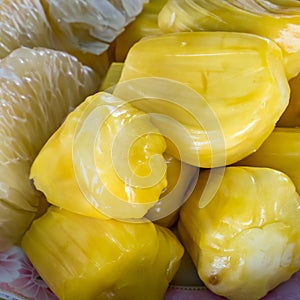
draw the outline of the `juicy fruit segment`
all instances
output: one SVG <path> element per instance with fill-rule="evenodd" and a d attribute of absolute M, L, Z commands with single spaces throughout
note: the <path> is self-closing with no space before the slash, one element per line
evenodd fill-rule
<path fill-rule="evenodd" d="M 299 170 L 300 162 L 300 128 L 282 128 L 276 127 L 271 134 L 257 151 L 249 156 L 240 161 L 235 164 L 237 165 L 257 167 L 267 167 L 276 169 L 288 175 L 294 183 L 299 194 L 300 192 L 300 168 Z"/>
<path fill-rule="evenodd" d="M 158 202 L 147 212 L 146 217 L 157 224 L 167 227 L 171 227 L 177 221 L 179 208 L 182 206 L 193 187 L 193 184 L 198 173 L 198 168 L 181 162 L 170 155 L 164 152 L 164 158 L 167 168 L 167 185 L 161 194 Z M 121 75 L 123 63 L 112 63 L 104 79 L 100 89 L 112 92 L 116 86 Z"/>
<path fill-rule="evenodd" d="M 80 214 L 101 218 L 113 217 L 123 219 L 143 217 L 149 208 L 157 202 L 162 191 L 167 186 L 166 175 L 166 166 L 162 154 L 165 150 L 165 141 L 158 130 L 150 121 L 148 115 L 134 108 L 130 104 L 106 92 L 100 92 L 89 97 L 69 115 L 64 123 L 47 142 L 33 163 L 30 176 L 34 181 L 36 187 L 44 193 L 49 202 L 55 205 Z M 44 171 L 47 165 L 47 172 Z"/>
<path fill-rule="evenodd" d="M 22 247 L 41 276 L 56 295 L 61 299 L 67 300 L 86 299 L 118 299 L 122 300 L 141 299 L 163 299 L 169 283 L 174 276 L 183 255 L 183 248 L 174 235 L 168 229 L 157 226 L 150 222 L 142 223 L 125 223 L 114 220 L 101 220 L 77 215 L 58 208 L 51 207 L 40 219 L 36 220 L 23 238 Z"/>
<path fill-rule="evenodd" d="M 74 2 L 59 0 L 6 0 L 1 1 L 0 14 L 0 58 L 4 57 L 14 50 L 22 46 L 31 48 L 36 47 L 44 47 L 64 51 L 76 57 L 84 64 L 89 66 L 95 70 L 99 75 L 104 76 L 110 63 L 112 54 L 109 47 L 113 40 L 123 31 L 125 26 L 134 20 L 136 16 L 140 13 L 146 0 L 134 0 L 130 1 L 118 0 L 106 0 L 102 1 L 82 0 Z"/>
<path fill-rule="evenodd" d="M 89 68 L 83 65 L 73 57 L 65 53 L 47 49 L 34 49 L 23 48 L 16 50 L 0 61 L 0 95 L 1 99 L 0 114 L 0 134 L 2 143 L 0 150 L 0 233 L 0 251 L 7 249 L 19 240 L 31 222 L 38 210 L 39 201 L 43 201 L 41 193 L 35 190 L 28 178 L 31 164 L 41 148 L 50 136 L 59 126 L 67 114 L 89 94 L 97 89 L 100 82 L 99 77 Z M 46 172 L 48 166 L 51 162 L 50 159 L 42 172 Z"/>
<path fill-rule="evenodd" d="M 146 0 L 134 0 L 130 1 L 122 0 L 109 0 L 96 2 L 92 0 L 82 0 L 77 2 L 75 6 L 73 2 L 57 0 L 41 0 L 47 15 L 59 41 L 65 47 L 73 49 L 79 49 L 80 51 L 99 55 L 108 49 L 111 42 L 123 31 L 125 26 L 134 20 L 134 19 L 142 10 L 144 3 L 149 2 Z"/>
<path fill-rule="evenodd" d="M 136 107 L 152 113 L 152 120 L 165 136 L 175 140 L 175 146 L 168 142 L 168 152 L 177 158 L 189 164 L 204 167 L 215 167 L 236 162 L 256 150 L 273 130 L 277 121 L 288 104 L 289 96 L 289 87 L 283 66 L 281 50 L 276 44 L 266 39 L 250 34 L 226 32 L 193 32 L 191 33 L 179 33 L 145 38 L 135 44 L 131 49 L 125 61 L 121 77 L 114 94 L 126 100 L 132 101 Z M 170 118 L 161 118 L 162 115 Z M 177 154 L 180 149 L 180 158 Z"/>
<path fill-rule="evenodd" d="M 259 299 L 276 286 L 287 279 L 300 268 L 299 252 L 300 248 L 300 226 L 299 222 L 300 212 L 300 196 L 295 190 L 294 184 L 285 174 L 275 170 L 266 168 L 242 167 L 227 167 L 221 185 L 217 187 L 214 199 L 204 208 L 199 209 L 199 200 L 206 181 L 207 173 L 200 174 L 196 189 L 181 210 L 178 230 L 185 247 L 190 254 L 196 266 L 200 277 L 210 290 L 229 299 Z"/>
<path fill-rule="evenodd" d="M 160 11 L 167 1 L 168 0 L 152 0 L 145 4 L 142 11 L 132 23 L 127 26 L 122 34 L 117 37 L 114 44 L 115 48 L 115 59 L 120 62 L 124 61 L 129 50 L 133 44 L 145 36 L 158 35 L 162 33 L 158 25 L 158 15 Z"/>
<path fill-rule="evenodd" d="M 194 31 L 223 31 L 244 32 L 256 34 L 270 39 L 277 43 L 282 49 L 288 78 L 292 78 L 298 74 L 300 70 L 300 41 L 299 37 L 300 31 L 300 8 L 299 1 L 259 1 L 211 0 L 207 1 L 201 0 L 193 0 L 189 1 L 183 0 L 169 0 L 161 11 L 159 17 L 159 26 L 163 32 Z"/>
<path fill-rule="evenodd" d="M 76 2 L 59 0 L 41 0 L 46 15 L 55 35 L 55 42 L 57 47 L 79 58 L 85 64 L 91 67 L 104 77 L 111 61 L 112 51 L 109 47 L 116 37 L 124 30 L 125 26 L 132 22 L 141 11 L 146 0 L 134 0 L 130 1 L 122 0 L 106 0 L 102 1 L 86 0 L 81 0 Z"/>
<path fill-rule="evenodd" d="M 53 33 L 50 25 L 39 0 L 1 0 L 0 15 L 0 58 L 4 57 L 14 50 L 22 46 L 30 47 L 30 48 L 38 46 L 48 48 L 53 48 L 55 44 Z"/>

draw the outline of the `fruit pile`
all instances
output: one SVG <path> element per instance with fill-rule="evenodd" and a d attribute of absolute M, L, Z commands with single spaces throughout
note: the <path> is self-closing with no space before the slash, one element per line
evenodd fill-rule
<path fill-rule="evenodd" d="M 185 252 L 189 254 L 202 281 L 215 294 L 231 299 L 259 299 L 300 270 L 300 100 L 300 3 L 294 0 L 279 1 L 125 0 L 104 1 L 80 0 L 73 2 L 55 0 L 4 0 L 0 10 L 0 51 L 1 131 L 3 143 L 1 147 L 0 252 L 19 243 L 43 279 L 59 299 L 163 299 L 168 286 L 176 274 Z"/>

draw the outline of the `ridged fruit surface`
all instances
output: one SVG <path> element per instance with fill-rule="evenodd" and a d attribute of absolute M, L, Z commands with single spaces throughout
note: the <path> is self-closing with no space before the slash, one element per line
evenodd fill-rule
<path fill-rule="evenodd" d="M 65 53 L 41 48 L 32 49 L 26 48 L 19 48 L 0 61 L 0 138 L 1 142 L 0 155 L 0 250 L 5 250 L 18 241 L 37 213 L 42 195 L 34 189 L 29 179 L 29 173 L 32 162 L 46 141 L 60 125 L 68 113 L 72 110 L 90 94 L 97 90 L 100 81 L 98 75 L 90 68 L 82 65 L 76 58 Z M 42 172 L 47 173 L 47 167 L 52 164 L 50 159 Z"/>
<path fill-rule="evenodd" d="M 35 186 L 45 194 L 49 202 L 55 205 L 80 214 L 102 218 L 116 218 L 121 219 L 140 218 L 144 216 L 149 208 L 157 202 L 162 191 L 167 186 L 166 173 L 166 164 L 163 156 L 166 146 L 164 138 L 156 127 L 152 124 L 148 115 L 132 106 L 123 100 L 105 92 L 99 92 L 89 97 L 71 113 L 68 116 L 63 124 L 47 142 L 33 163 L 30 175 L 34 182 Z M 47 172 L 44 171 L 47 166 Z"/>
<path fill-rule="evenodd" d="M 40 219 L 36 220 L 23 238 L 22 247 L 41 276 L 60 300 L 99 300 L 112 299 L 127 300 L 154 299 L 158 300 L 163 299 L 169 283 L 175 275 L 183 255 L 183 248 L 173 233 L 165 228 L 157 226 L 150 222 L 142 223 L 125 223 L 114 220 L 101 220 L 77 215 L 58 208 L 51 207 Z"/>
<path fill-rule="evenodd" d="M 287 75 L 289 79 L 297 75 L 300 71 L 300 7 L 300 2 L 295 0 L 287 1 L 278 1 L 268 0 L 264 1 L 208 0 L 169 0 L 159 14 L 159 26 L 163 32 L 194 31 L 222 31 L 245 32 L 259 35 L 272 40 L 280 46 L 283 52 Z"/>
<path fill-rule="evenodd" d="M 217 294 L 233 300 L 248 299 L 260 299 L 282 282 L 287 280 L 300 268 L 300 196 L 296 191 L 293 183 L 287 175 L 274 169 L 236 166 L 238 167 L 227 167 L 220 185 L 216 190 L 214 198 L 203 208 L 199 208 L 199 200 L 206 183 L 207 171 L 201 173 L 195 190 L 180 212 L 179 230 L 180 236 L 185 247 L 190 254 L 198 271 L 200 277 L 207 287 Z"/>
<path fill-rule="evenodd" d="M 202 167 L 216 167 L 235 162 L 255 151 L 269 135 L 288 104 L 290 92 L 283 65 L 282 52 L 278 46 L 271 41 L 252 34 L 225 32 L 185 32 L 145 38 L 136 43 L 130 50 L 124 63 L 121 78 L 113 93 L 128 101 L 137 107 L 151 114 L 152 120 L 161 131 L 172 143 L 168 143 L 168 151 L 175 157 L 187 163 Z"/>

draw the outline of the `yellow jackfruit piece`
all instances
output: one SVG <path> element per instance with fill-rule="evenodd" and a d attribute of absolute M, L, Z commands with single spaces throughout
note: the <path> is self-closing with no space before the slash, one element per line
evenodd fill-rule
<path fill-rule="evenodd" d="M 295 0 L 287 1 L 262 1 L 242 0 L 244 1 L 228 0 L 169 0 L 162 9 L 159 15 L 159 26 L 163 32 L 194 31 L 223 31 L 244 32 L 256 34 L 270 39 L 277 43 L 282 49 L 288 78 L 292 78 L 298 74 L 300 70 L 300 2 Z"/>
<path fill-rule="evenodd" d="M 199 200 L 206 183 L 207 175 L 210 171 L 203 171 L 199 177 L 196 188 L 181 210 L 178 228 L 181 239 L 186 249 L 191 256 L 201 279 L 214 293 L 235 300 L 245 299 L 254 300 L 260 299 L 269 291 L 282 282 L 290 278 L 292 274 L 300 269 L 300 196 L 296 191 L 293 183 L 288 176 L 281 172 L 267 168 L 239 167 L 227 167 L 220 186 L 216 186 L 216 192 L 212 201 L 203 208 L 199 208 Z"/>
<path fill-rule="evenodd" d="M 165 140 L 158 130 L 150 121 L 148 115 L 134 108 L 130 104 L 108 93 L 100 92 L 89 97 L 70 114 L 60 128 L 53 134 L 34 161 L 31 170 L 30 176 L 38 190 L 42 191 L 49 202 L 55 205 L 77 213 L 100 218 L 110 217 L 123 219 L 143 217 L 149 209 L 157 202 L 162 191 L 167 186 L 166 175 L 166 165 L 162 154 L 166 147 Z"/>
<path fill-rule="evenodd" d="M 251 34 L 227 32 L 191 32 L 187 33 L 177 33 L 145 38 L 135 44 L 130 50 L 124 64 L 120 81 L 114 90 L 114 94 L 129 102 L 136 107 L 143 110 L 151 115 L 151 119 L 168 140 L 168 152 L 176 158 L 193 165 L 203 167 L 216 167 L 235 162 L 255 151 L 274 129 L 276 123 L 288 104 L 289 98 L 289 86 L 285 73 L 282 58 L 282 52 L 278 46 L 270 40 Z"/>
<path fill-rule="evenodd" d="M 176 159 L 169 154 L 165 153 L 164 157 L 167 168 L 167 186 L 161 193 L 159 201 L 147 212 L 146 217 L 157 224 L 167 227 L 171 227 L 177 221 L 179 209 L 186 200 L 192 189 L 193 189 L 194 183 L 199 172 L 198 168 L 188 164 L 186 164 Z M 120 77 L 123 67 L 123 63 L 114 62 L 111 65 L 104 79 L 100 89 L 101 90 L 109 92 L 113 92 Z"/>
<path fill-rule="evenodd" d="M 78 215 L 52 206 L 41 218 L 35 221 L 22 240 L 22 247 L 40 275 L 60 300 L 103 300 L 107 299 L 134 300 L 141 300 L 163 299 L 168 285 L 178 268 L 184 251 L 182 246 L 171 231 L 150 222 L 142 223 L 127 223 L 114 220 L 102 220 Z"/>
<path fill-rule="evenodd" d="M 271 134 L 257 151 L 249 156 L 240 161 L 235 164 L 238 165 L 257 167 L 267 167 L 271 168 L 276 169 L 286 174 L 291 178 L 295 185 L 299 194 L 300 192 L 300 128 L 282 128 L 276 127 Z"/>

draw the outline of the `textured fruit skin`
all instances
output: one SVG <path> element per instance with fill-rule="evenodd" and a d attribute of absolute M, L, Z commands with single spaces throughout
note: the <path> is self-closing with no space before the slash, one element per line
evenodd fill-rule
<path fill-rule="evenodd" d="M 0 58 L 7 56 L 10 52 L 23 46 L 30 48 L 36 47 L 55 48 L 55 41 L 52 29 L 41 4 L 39 0 L 1 0 L 0 15 L 0 34 L 1 38 L 0 49 Z"/>
<path fill-rule="evenodd" d="M 300 192 L 300 168 L 299 170 L 300 162 L 300 128 L 276 127 L 271 134 L 257 151 L 249 156 L 240 161 L 235 164 L 242 166 L 263 167 L 267 167 L 279 170 L 289 176 L 294 183 L 299 194 Z"/>
<path fill-rule="evenodd" d="M 164 295 L 168 286 L 179 266 L 183 253 L 183 248 L 173 233 L 167 229 L 156 225 L 150 222 L 132 223 L 121 222 L 114 220 L 103 220 L 77 215 L 58 208 L 50 207 L 46 214 L 34 222 L 30 229 L 23 238 L 22 247 L 41 276 L 56 295 L 62 300 L 102 300 L 109 299 L 132 300 L 164 299 Z"/>
<path fill-rule="evenodd" d="M 103 1 L 83 0 L 77 0 L 75 2 L 70 2 L 58 0 L 41 0 L 43 7 L 55 34 L 59 45 L 70 50 L 79 50 L 83 52 L 98 55 L 106 51 L 113 40 L 123 31 L 126 26 L 134 20 L 137 15 L 141 13 L 143 6 L 149 0 L 133 0 L 129 2 L 122 0 L 109 0 Z"/>
<path fill-rule="evenodd" d="M 37 47 L 43 47 L 63 51 L 68 53 L 76 57 L 85 65 L 89 66 L 98 73 L 99 76 L 104 77 L 114 55 L 111 45 L 114 40 L 135 17 L 141 13 L 144 5 L 149 0 L 106 0 L 102 1 L 84 0 L 67 1 L 61 0 L 2 0 L 0 10 L 0 58 L 4 57 L 14 50 L 22 46 L 30 48 Z"/>
<path fill-rule="evenodd" d="M 38 190 L 42 191 L 50 203 L 77 213 L 100 218 L 114 218 L 123 219 L 143 217 L 149 208 L 157 202 L 162 191 L 167 186 L 166 173 L 166 166 L 163 156 L 166 146 L 164 138 L 156 127 L 150 122 L 148 115 L 134 108 L 128 103 L 108 93 L 100 92 L 89 97 L 69 115 L 63 124 L 48 141 L 34 161 L 31 170 L 30 176 Z M 47 164 L 51 158 L 51 165 Z M 47 172 L 43 171 L 47 165 Z"/>
<path fill-rule="evenodd" d="M 295 190 L 294 184 L 285 174 L 270 168 L 238 167 L 227 167 L 221 184 L 216 191 L 215 196 L 208 205 L 203 208 L 199 209 L 199 199 L 206 182 L 207 172 L 200 173 L 199 179 L 195 190 L 181 210 L 178 228 L 182 242 L 194 261 L 200 277 L 210 290 L 229 299 L 260 299 L 269 291 L 282 282 L 289 279 L 291 275 L 300 268 L 300 226 L 299 222 L 300 214 L 300 196 Z"/>
<path fill-rule="evenodd" d="M 113 93 L 126 100 L 140 96 L 141 100 L 134 102 L 135 106 L 148 112 L 155 113 L 173 118 L 174 122 L 166 121 L 153 117 L 154 122 L 165 136 L 178 138 L 176 145 L 168 144 L 168 152 L 178 159 L 193 165 L 203 167 L 216 167 L 235 162 L 255 151 L 273 130 L 276 123 L 288 104 L 290 91 L 282 60 L 282 52 L 276 44 L 269 40 L 251 34 L 227 32 L 183 32 L 145 38 L 136 43 L 130 50 L 125 61 L 121 77 L 118 85 Z M 187 132 L 185 136 L 178 131 L 178 124 Z M 179 157 L 176 146 L 181 152 Z"/>
<path fill-rule="evenodd" d="M 195 31 L 221 31 L 244 32 L 255 34 L 271 39 L 279 45 L 283 51 L 284 59 L 288 78 L 292 78 L 298 74 L 300 70 L 300 43 L 299 39 L 300 27 L 300 6 L 298 1 L 279 1 L 279 3 L 272 1 L 246 1 L 224 0 L 169 0 L 159 14 L 159 27 L 164 32 Z"/>
<path fill-rule="evenodd" d="M 0 153 L 0 251 L 4 251 L 14 244 L 19 242 L 21 237 L 30 224 L 35 215 L 40 213 L 39 203 L 44 200 L 43 195 L 34 188 L 29 178 L 29 173 L 32 162 L 46 141 L 60 125 L 68 113 L 77 105 L 85 99 L 87 95 L 96 91 L 100 83 L 100 78 L 91 68 L 84 66 L 74 57 L 66 53 L 44 48 L 37 48 L 31 49 L 23 47 L 12 52 L 0 61 L 0 96 L 1 100 L 0 111 L 0 138 L 1 142 Z M 51 161 L 50 159 L 45 167 L 44 173 Z"/>

